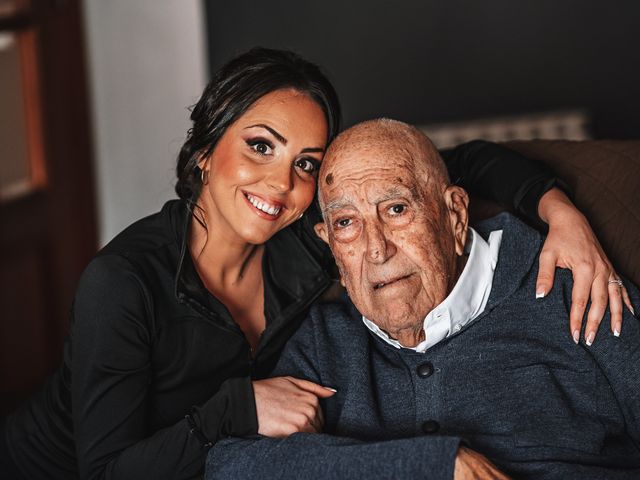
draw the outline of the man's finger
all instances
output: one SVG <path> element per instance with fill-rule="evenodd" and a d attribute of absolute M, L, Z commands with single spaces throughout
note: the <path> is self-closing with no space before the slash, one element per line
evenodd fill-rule
<path fill-rule="evenodd" d="M 536 298 L 541 298 L 547 295 L 550 291 L 553 285 L 557 260 L 556 255 L 543 250 L 540 255 L 539 260 L 539 269 L 536 284 Z"/>

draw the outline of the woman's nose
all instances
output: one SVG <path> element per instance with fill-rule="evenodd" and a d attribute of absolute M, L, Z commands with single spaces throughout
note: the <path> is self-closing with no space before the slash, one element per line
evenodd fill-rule
<path fill-rule="evenodd" d="M 279 165 L 274 167 L 274 168 L 266 180 L 267 185 L 273 190 L 279 193 L 283 193 L 289 191 L 293 188 L 293 170 L 287 165 Z"/>

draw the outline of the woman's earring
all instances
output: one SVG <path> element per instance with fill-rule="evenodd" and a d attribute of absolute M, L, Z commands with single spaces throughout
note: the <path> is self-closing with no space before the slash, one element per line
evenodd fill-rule
<path fill-rule="evenodd" d="M 201 173 L 200 178 L 201 176 L 201 182 L 203 185 L 207 185 L 209 182 L 209 170 L 207 169 L 201 169 Z"/>

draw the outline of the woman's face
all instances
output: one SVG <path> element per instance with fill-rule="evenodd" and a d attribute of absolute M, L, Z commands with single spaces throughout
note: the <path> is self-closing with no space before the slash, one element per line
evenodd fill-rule
<path fill-rule="evenodd" d="M 237 120 L 229 126 L 211 154 L 198 165 L 209 172 L 209 183 L 203 187 L 199 203 L 205 208 L 207 224 L 216 229 L 232 242 L 262 244 L 277 232 L 299 218 L 313 200 L 316 184 L 316 176 L 326 147 L 328 131 L 325 116 L 320 106 L 308 96 L 293 89 L 273 91 L 260 98 Z"/>

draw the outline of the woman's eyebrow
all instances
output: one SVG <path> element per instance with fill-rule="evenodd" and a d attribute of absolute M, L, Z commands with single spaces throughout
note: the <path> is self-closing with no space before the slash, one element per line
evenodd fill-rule
<path fill-rule="evenodd" d="M 247 129 L 257 127 L 263 128 L 267 130 L 282 143 L 285 145 L 287 144 L 288 140 L 273 128 L 267 125 L 263 124 L 254 124 L 244 128 Z M 309 147 L 311 148 L 306 148 L 301 151 L 301 153 L 324 153 L 325 149 L 321 147 L 314 147 L 316 148 Z"/>
<path fill-rule="evenodd" d="M 287 144 L 287 139 L 274 129 L 271 127 L 267 125 L 263 124 L 254 124 L 244 128 L 247 129 L 256 127 L 260 127 L 263 128 L 267 130 L 282 143 L 285 145 Z"/>
<path fill-rule="evenodd" d="M 301 151 L 301 153 L 324 153 L 324 148 L 317 147 L 315 148 L 306 148 Z"/>

